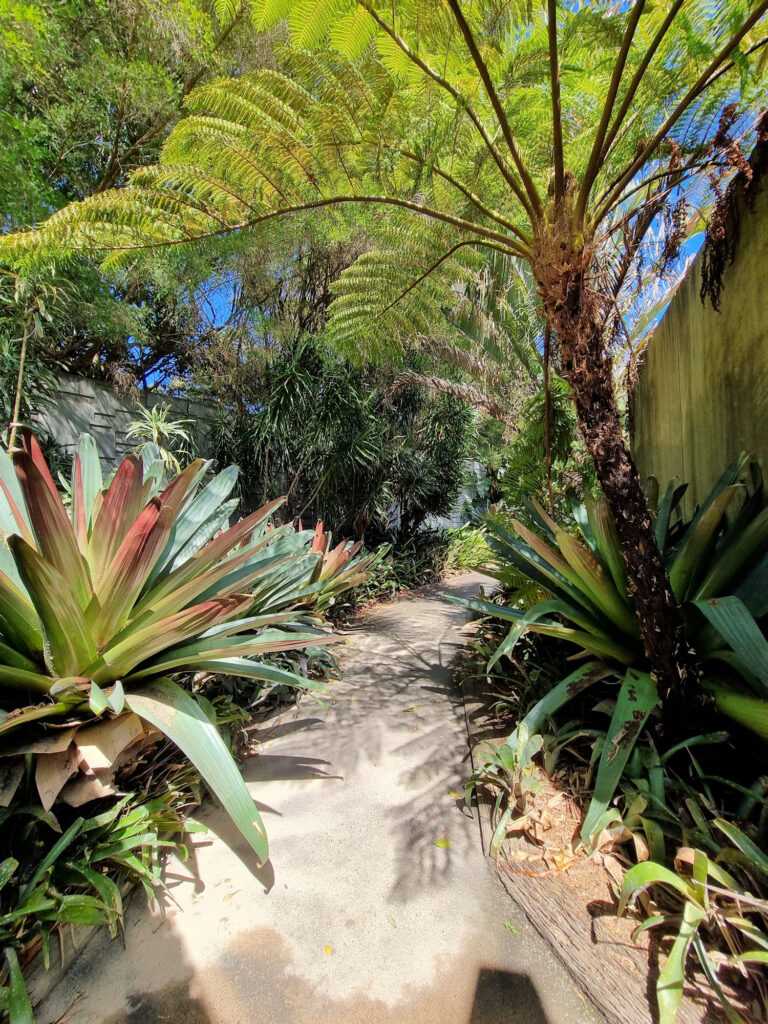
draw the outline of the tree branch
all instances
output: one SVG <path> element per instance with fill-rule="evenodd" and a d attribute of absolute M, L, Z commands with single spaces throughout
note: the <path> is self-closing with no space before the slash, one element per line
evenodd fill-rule
<path fill-rule="evenodd" d="M 135 140 L 122 155 L 119 165 L 124 166 L 130 158 L 149 142 L 159 135 L 170 123 L 175 113 L 180 110 L 186 97 L 202 78 L 208 69 L 208 65 L 204 62 L 184 83 L 175 105 L 174 114 L 170 114 L 160 120 Z M 245 13 L 245 4 L 242 4 L 238 13 L 214 41 L 211 50 L 211 54 L 215 53 L 242 19 Z M 95 193 L 102 193 L 112 186 L 117 174 L 118 162 L 115 158 L 105 170 L 95 189 Z"/>
<path fill-rule="evenodd" d="M 559 209 L 563 201 L 565 192 L 564 157 L 562 126 L 562 117 L 560 83 L 560 70 L 557 40 L 557 0 L 548 0 L 548 34 L 550 75 L 553 121 L 553 154 L 555 185 L 555 206 Z"/>

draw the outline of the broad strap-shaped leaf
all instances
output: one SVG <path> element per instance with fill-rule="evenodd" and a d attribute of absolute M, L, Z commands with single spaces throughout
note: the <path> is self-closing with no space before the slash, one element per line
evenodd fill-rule
<path fill-rule="evenodd" d="M 16 666 L 0 664 L 0 686 L 10 689 L 16 689 L 30 693 L 47 694 L 53 682 L 52 678 L 39 672 L 33 672 L 20 669 Z"/>
<path fill-rule="evenodd" d="M 626 564 L 621 551 L 614 519 L 606 500 L 603 496 L 597 500 L 586 498 L 585 506 L 595 541 L 596 553 L 608 570 L 621 599 L 627 601 L 627 577 Z"/>
<path fill-rule="evenodd" d="M 24 496 L 37 546 L 44 559 L 66 579 L 70 591 L 84 611 L 92 597 L 92 589 L 86 565 L 78 547 L 75 535 L 67 512 L 56 489 L 51 487 L 29 454 L 22 451 L 14 453 L 14 464 Z"/>
<path fill-rule="evenodd" d="M 662 552 L 666 552 L 669 527 L 672 514 L 687 490 L 688 484 L 678 485 L 676 476 L 670 480 L 656 514 L 654 529 L 657 544 Z"/>
<path fill-rule="evenodd" d="M 242 550 L 168 592 L 164 597 L 157 597 L 159 588 L 154 589 L 134 607 L 135 618 L 115 640 L 120 641 L 159 620 L 176 613 L 191 605 L 218 598 L 246 592 L 250 589 L 249 585 L 263 574 L 272 574 L 283 559 L 276 561 L 270 558 L 254 562 L 252 552 L 248 550 Z"/>
<path fill-rule="evenodd" d="M 181 510 L 193 497 L 200 482 L 211 465 L 210 461 L 205 461 L 197 458 L 184 468 L 168 485 L 160 495 L 161 507 L 169 506 L 178 514 Z"/>
<path fill-rule="evenodd" d="M 762 555 L 768 543 L 768 508 L 765 508 L 738 532 L 731 543 L 717 553 L 704 578 L 695 593 L 696 600 L 704 600 L 711 597 L 717 597 L 746 563 Z"/>
<path fill-rule="evenodd" d="M 705 908 L 686 899 L 683 907 L 682 918 L 678 932 L 665 964 L 657 980 L 656 988 L 659 1013 L 659 1024 L 675 1024 L 677 1013 L 682 997 L 685 978 L 685 967 L 689 948 L 706 914 Z"/>
<path fill-rule="evenodd" d="M 37 614 L 27 595 L 21 591 L 9 577 L 0 571 L 0 621 L 4 633 L 10 639 L 26 654 L 34 657 L 38 653 L 42 654 L 43 646 L 42 635 Z"/>
<path fill-rule="evenodd" d="M 9 667 L 17 667 L 28 672 L 36 673 L 38 667 L 32 660 L 15 648 L 4 642 L 0 638 L 0 664 Z M 0 615 L 0 623 L 2 623 L 2 615 Z"/>
<path fill-rule="evenodd" d="M 124 639 L 105 648 L 98 659 L 85 672 L 101 685 L 115 678 L 124 678 L 135 668 L 164 650 L 168 650 L 206 630 L 215 623 L 238 617 L 251 606 L 250 596 L 240 595 L 228 598 L 214 599 L 193 606 L 166 618 L 153 623 Z"/>
<path fill-rule="evenodd" d="M 326 689 L 322 682 L 309 679 L 274 665 L 240 657 L 225 657 L 200 662 L 198 667 L 202 670 L 222 674 L 254 679 L 281 685 L 286 685 L 309 691 L 322 691 Z"/>
<path fill-rule="evenodd" d="M 17 954 L 12 947 L 8 946 L 3 950 L 9 975 L 9 993 L 7 1007 L 9 1024 L 35 1024 L 33 1010 Z"/>
<path fill-rule="evenodd" d="M 514 519 L 515 528 L 525 543 L 515 543 L 516 558 L 508 559 L 537 583 L 543 578 L 543 586 L 555 596 L 561 596 L 585 604 L 596 611 L 600 611 L 598 604 L 592 600 L 579 576 L 560 551 L 544 542 L 532 531 Z M 538 570 L 537 574 L 530 572 L 531 561 Z M 522 564 L 517 560 L 522 556 Z"/>
<path fill-rule="evenodd" d="M 39 443 L 31 430 L 25 427 L 18 432 L 17 437 L 18 451 L 22 451 L 35 466 L 46 486 L 54 497 L 59 497 L 58 490 Z M 15 453 L 13 453 L 15 462 Z"/>
<path fill-rule="evenodd" d="M 142 508 L 143 469 L 140 460 L 134 456 L 128 456 L 120 464 L 111 483 L 103 496 L 99 507 L 94 509 L 94 519 L 88 549 L 88 558 L 94 588 L 99 589 L 103 577 Z"/>
<path fill-rule="evenodd" d="M 758 735 L 768 742 L 768 701 L 742 693 L 725 686 L 709 681 L 702 682 L 702 688 L 713 697 L 717 708 L 722 714 Z"/>
<path fill-rule="evenodd" d="M 129 708 L 168 737 L 189 759 L 218 798 L 262 863 L 268 859 L 268 843 L 262 819 L 237 767 L 217 730 L 191 696 L 169 679 L 154 680 L 140 692 L 126 696 L 126 703 Z"/>
<path fill-rule="evenodd" d="M 685 898 L 690 892 L 689 886 L 676 873 L 662 865 L 653 861 L 645 861 L 635 865 L 625 874 L 621 887 L 618 914 L 622 915 L 631 901 L 641 892 L 653 885 L 665 885 Z"/>
<path fill-rule="evenodd" d="M 593 554 L 570 535 L 558 529 L 556 536 L 559 549 L 576 576 L 571 579 L 584 593 L 586 597 L 602 611 L 604 615 L 624 633 L 633 637 L 638 636 L 639 632 L 633 613 L 617 591 L 614 581 L 604 570 Z"/>
<path fill-rule="evenodd" d="M 61 701 L 52 702 L 48 701 L 46 703 L 20 708 L 0 719 L 0 735 L 6 734 L 37 721 L 52 718 L 56 718 L 68 712 L 70 705 Z M 46 687 L 50 686 L 50 678 L 42 677 L 45 681 Z M 8 684 L 13 686 L 13 680 Z M 0 677 L 3 672 L 0 668 Z M 41 693 L 46 691 L 41 689 Z"/>
<path fill-rule="evenodd" d="M 250 539 L 253 532 L 268 516 L 272 508 L 276 508 L 283 502 L 282 498 L 256 511 L 230 528 L 222 534 L 210 541 L 190 559 L 155 583 L 143 596 L 137 607 L 137 613 L 153 605 L 183 585 L 198 578 L 203 572 L 219 564 L 237 545 Z M 266 537 L 259 546 L 268 542 Z"/>
<path fill-rule="evenodd" d="M 591 661 L 583 664 L 541 698 L 525 716 L 522 722 L 531 734 L 539 733 L 547 718 L 553 715 L 562 707 L 581 693 L 597 683 L 616 674 L 613 670 L 602 663 Z"/>
<path fill-rule="evenodd" d="M 84 668 L 96 659 L 97 651 L 82 609 L 76 597 L 70 580 L 36 550 L 19 537 L 10 537 L 9 544 L 21 576 L 30 595 L 42 626 L 45 659 L 49 669 L 55 676 L 73 676 L 81 674 Z"/>
<path fill-rule="evenodd" d="M 517 626 L 524 624 L 525 629 L 566 640 L 599 657 L 613 659 L 624 665 L 629 665 L 636 659 L 637 653 L 630 647 L 617 641 L 595 625 L 593 619 L 578 606 L 572 606 L 570 602 L 556 600 L 536 603 L 527 613 L 520 610 L 475 599 L 463 599 L 446 594 L 446 600 L 495 617 L 512 621 Z M 560 614 L 584 626 L 580 631 L 556 621 L 542 621 L 540 617 L 545 611 L 550 614 Z M 515 639 L 522 635 L 523 629 Z"/>
<path fill-rule="evenodd" d="M 768 612 L 768 554 L 762 556 L 750 570 L 736 589 L 734 593 L 745 605 L 755 619 L 762 619 Z"/>
<path fill-rule="evenodd" d="M 519 614 L 519 619 L 486 665 L 489 673 L 502 655 L 510 654 L 519 639 L 529 628 L 535 632 L 540 625 L 565 629 L 560 622 L 540 622 L 546 615 L 560 615 L 574 622 L 588 632 L 605 653 L 604 656 L 612 656 L 606 652 L 615 651 L 614 657 L 623 662 L 631 653 L 617 644 L 606 634 L 596 626 L 594 620 L 578 606 L 574 608 L 568 602 L 557 600 L 538 602 L 526 611 Z M 592 653 L 598 653 L 593 648 Z"/>
<path fill-rule="evenodd" d="M 237 466 L 229 466 L 220 472 L 178 515 L 173 540 L 173 550 L 169 553 L 173 559 L 207 520 L 227 501 L 237 481 L 239 470 Z"/>
<path fill-rule="evenodd" d="M 159 555 L 165 547 L 173 525 L 173 510 L 166 508 L 160 510 L 159 500 L 155 498 L 142 511 L 129 530 L 111 563 L 102 577 L 96 594 L 97 610 L 91 621 L 95 639 L 98 646 L 103 646 L 127 621 L 149 574 Z"/>
<path fill-rule="evenodd" d="M 287 651 L 320 644 L 343 642 L 342 638 L 324 635 L 287 633 L 279 630 L 266 630 L 257 634 L 236 635 L 227 637 L 211 637 L 176 646 L 133 674 L 134 679 L 185 668 L 192 669 L 202 667 L 202 663 L 233 657 L 255 657 L 279 651 Z"/>
<path fill-rule="evenodd" d="M 715 535 L 726 511 L 736 495 L 743 488 L 739 485 L 733 484 L 722 489 L 709 503 L 704 511 L 696 517 L 687 531 L 673 560 L 669 573 L 673 591 L 678 600 L 683 600 L 695 587 L 705 561 L 705 557 L 714 542 Z"/>
<path fill-rule="evenodd" d="M 33 542 L 32 529 L 25 503 L 24 496 L 13 462 L 0 445 L 0 534 L 5 535 L 17 533 L 31 543 Z"/>
<path fill-rule="evenodd" d="M 590 843 L 597 824 L 612 798 L 630 755 L 650 713 L 658 703 L 658 696 L 654 681 L 649 674 L 630 669 L 626 673 L 618 695 L 615 708 L 600 758 L 593 796 L 581 830 L 581 837 L 585 844 Z"/>
<path fill-rule="evenodd" d="M 72 503 L 72 519 L 81 553 L 86 554 L 93 518 L 94 503 L 103 486 L 103 478 L 99 456 L 95 441 L 91 435 L 85 433 L 80 436 L 74 458 L 71 479 Z"/>
<path fill-rule="evenodd" d="M 168 566 L 168 570 L 173 570 L 190 558 L 221 531 L 227 528 L 239 505 L 239 499 L 234 498 L 225 502 L 205 520 L 183 547 L 175 550 L 173 557 Z"/>
<path fill-rule="evenodd" d="M 756 691 L 761 698 L 768 699 L 768 642 L 751 614 L 738 597 L 732 595 L 716 599 L 692 602 L 704 615 L 735 653 L 738 659 L 748 671 L 744 677 L 756 682 Z"/>

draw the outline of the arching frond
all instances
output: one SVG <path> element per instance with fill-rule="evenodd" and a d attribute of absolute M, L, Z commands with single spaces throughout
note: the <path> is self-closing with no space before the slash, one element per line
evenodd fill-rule
<path fill-rule="evenodd" d="M 549 24 L 546 4 L 495 0 L 299 0 L 246 0 L 257 28 L 268 29 L 286 17 L 291 45 L 276 48 L 277 67 L 200 86 L 187 98 L 188 113 L 166 141 L 160 165 L 137 172 L 126 189 L 101 194 L 56 214 L 33 232 L 0 239 L 0 257 L 22 264 L 76 250 L 102 255 L 115 264 L 148 247 L 179 245 L 246 229 L 275 217 L 336 204 L 377 206 L 386 213 L 373 225 L 374 247 L 340 280 L 330 328 L 341 345 L 379 351 L 429 333 L 447 317 L 470 316 L 465 326 L 491 342 L 493 334 L 475 322 L 466 285 L 485 260 L 515 256 L 539 269 L 559 251 L 587 252 L 597 281 L 614 281 L 617 309 L 632 308 L 625 283 L 649 262 L 645 237 L 665 210 L 699 188 L 717 161 L 718 118 L 730 102 L 741 102 L 738 129 L 748 145 L 755 109 L 767 96 L 758 72 L 765 55 L 768 0 L 674 0 L 669 4 L 559 3 Z M 223 23 L 244 9 L 234 0 L 215 0 L 215 13 Z M 558 80 L 562 118 L 553 128 L 552 83 Z M 553 75 L 550 27 L 555 30 L 557 75 Z M 517 337 L 511 322 L 504 333 Z"/>

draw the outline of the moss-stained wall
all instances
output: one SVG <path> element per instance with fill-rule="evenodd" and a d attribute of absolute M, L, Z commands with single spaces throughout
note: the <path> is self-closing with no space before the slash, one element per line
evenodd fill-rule
<path fill-rule="evenodd" d="M 743 449 L 756 453 L 768 478 L 768 178 L 764 180 L 753 211 L 742 211 L 740 239 L 734 263 L 725 272 L 719 313 L 700 301 L 701 263 L 700 254 L 666 312 L 647 349 L 633 397 L 633 452 L 642 476 L 656 475 L 662 486 L 674 475 L 690 484 L 685 503 L 689 511 L 708 491 L 727 464 Z"/>

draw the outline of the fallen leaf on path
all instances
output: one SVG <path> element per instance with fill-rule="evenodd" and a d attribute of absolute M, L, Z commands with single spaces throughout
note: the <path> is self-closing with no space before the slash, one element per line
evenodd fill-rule
<path fill-rule="evenodd" d="M 464 795 L 454 790 L 450 790 L 449 793 L 450 796 L 456 799 L 462 799 Z"/>
<path fill-rule="evenodd" d="M 448 839 L 439 839 L 434 842 L 434 846 L 441 848 L 448 848 L 452 846 L 452 841 Z"/>
<path fill-rule="evenodd" d="M 324 949 L 324 951 L 327 955 L 331 955 L 332 954 L 332 950 L 330 946 L 326 945 Z"/>
<path fill-rule="evenodd" d="M 390 925 L 395 928 L 397 927 L 395 919 L 390 915 L 387 915 L 387 920 Z"/>

